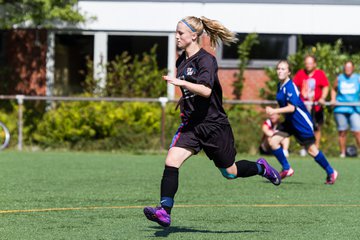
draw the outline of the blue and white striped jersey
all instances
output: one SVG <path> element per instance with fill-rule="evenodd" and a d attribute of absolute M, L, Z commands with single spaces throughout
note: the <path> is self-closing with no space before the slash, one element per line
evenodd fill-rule
<path fill-rule="evenodd" d="M 296 86 L 291 79 L 282 85 L 278 84 L 278 89 L 276 99 L 280 107 L 285 107 L 289 104 L 295 106 L 295 111 L 291 113 L 285 113 L 285 120 L 296 134 L 304 138 L 309 138 L 314 136 L 313 128 L 313 124 L 311 116 L 306 108 L 304 102 L 300 99 L 299 92 Z"/>

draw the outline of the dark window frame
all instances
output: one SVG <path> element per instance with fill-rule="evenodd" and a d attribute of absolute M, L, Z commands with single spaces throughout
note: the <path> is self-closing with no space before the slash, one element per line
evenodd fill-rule
<path fill-rule="evenodd" d="M 6 34 L 5 31 L 0 31 L 0 65 L 5 65 L 6 62 L 5 55 L 6 57 L 5 50 L 6 49 L 5 44 L 6 44 L 5 37 Z"/>
<path fill-rule="evenodd" d="M 323 43 L 329 43 L 333 44 L 336 40 L 341 39 L 343 40 L 343 48 L 348 52 L 352 53 L 356 53 L 360 52 L 360 39 L 360 35 L 342 35 L 308 34 L 294 34 L 289 36 L 288 41 L 289 41 L 288 46 L 288 55 L 296 53 L 299 43 L 299 37 L 303 38 L 302 39 L 303 45 L 307 46 L 308 45 L 320 42 Z M 223 56 L 223 45 L 221 44 L 218 48 L 216 52 L 217 60 L 218 58 L 219 67 L 224 68 L 238 68 L 239 63 L 239 59 L 223 59 L 222 54 Z M 279 59 L 274 60 L 270 59 L 266 60 L 262 59 L 263 60 L 257 59 L 251 59 L 248 64 L 247 68 L 258 68 L 271 67 L 275 66 Z M 317 39 L 319 40 L 311 40 L 311 38 Z M 354 43 L 359 43 L 358 46 Z"/>
<path fill-rule="evenodd" d="M 217 60 L 218 58 L 219 67 L 224 68 L 237 68 L 239 64 L 239 60 L 237 59 L 224 59 L 223 56 L 223 44 L 220 44 L 216 52 Z M 255 68 L 253 69 L 275 66 L 279 59 L 275 58 L 277 59 L 250 59 L 247 68 Z M 286 56 L 287 56 L 296 52 L 296 48 L 297 40 L 295 35 L 285 34 L 263 34 L 266 35 L 278 35 L 283 37 L 287 37 L 287 41 L 288 47 Z M 259 33 L 260 36 L 263 33 Z"/>

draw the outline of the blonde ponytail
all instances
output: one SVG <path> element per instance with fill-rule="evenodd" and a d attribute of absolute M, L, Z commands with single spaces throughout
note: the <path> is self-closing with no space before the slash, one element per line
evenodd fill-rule
<path fill-rule="evenodd" d="M 181 20 L 184 21 L 189 24 L 190 29 L 195 30 L 198 36 L 201 36 L 204 31 L 207 33 L 210 38 L 210 41 L 211 47 L 215 48 L 220 42 L 221 40 L 224 44 L 228 45 L 237 41 L 236 35 L 221 24 L 221 23 L 216 20 L 212 20 L 207 18 L 203 16 L 199 18 L 192 16 L 188 16 Z"/>
<path fill-rule="evenodd" d="M 205 32 L 206 31 L 210 38 L 210 42 L 212 47 L 214 47 L 219 44 L 219 40 L 221 40 L 224 44 L 228 45 L 237 41 L 235 34 L 222 25 L 220 22 L 206 18 L 206 17 L 203 16 L 200 18 L 203 24 L 204 28 Z"/>

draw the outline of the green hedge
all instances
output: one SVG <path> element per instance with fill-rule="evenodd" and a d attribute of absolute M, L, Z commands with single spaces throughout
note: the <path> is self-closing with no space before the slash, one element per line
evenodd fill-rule
<path fill-rule="evenodd" d="M 138 102 L 128 103 L 93 102 L 64 102 L 59 104 L 54 108 L 38 116 L 42 116 L 34 119 L 33 106 L 24 110 L 24 130 L 23 135 L 25 146 L 34 146 L 45 149 L 101 150 L 134 151 L 160 150 L 161 122 L 161 108 L 159 103 L 142 103 Z M 228 105 L 227 109 L 234 132 L 236 140 L 237 148 L 239 152 L 254 152 L 258 144 L 258 134 L 252 134 L 260 129 L 258 128 L 260 120 L 258 113 L 250 108 L 246 108 L 238 106 L 232 107 Z M 175 110 L 175 103 L 168 103 L 166 108 L 165 131 L 165 148 L 168 147 L 180 123 L 179 110 Z M 16 104 L 11 112 L 0 112 L 0 120 L 4 122 L 10 129 L 12 138 L 11 146 L 15 148 L 17 141 L 17 113 L 18 109 Z M 249 132 L 250 126 L 254 131 Z"/>
<path fill-rule="evenodd" d="M 54 108 L 45 112 L 37 118 L 33 117 L 34 113 L 24 110 L 24 145 L 45 149 L 68 149 L 89 151 L 93 150 L 116 151 L 131 151 L 135 152 L 150 151 L 156 151 L 160 150 L 161 120 L 161 108 L 159 103 L 142 103 L 138 102 L 128 103 L 93 102 L 64 102 L 59 104 Z M 243 153 L 256 154 L 261 137 L 261 125 L 265 117 L 260 107 L 249 105 L 239 105 L 235 106 L 225 105 L 226 110 L 233 129 L 237 151 Z M 328 117 L 326 121 L 321 142 L 323 151 L 330 155 L 338 155 L 337 134 L 333 117 Z M 175 104 L 169 103 L 166 108 L 165 133 L 165 148 L 168 147 L 180 123 L 179 111 L 175 109 Z M 15 106 L 12 112 L 0 112 L 0 121 L 4 122 L 10 130 L 12 135 L 11 147 L 15 147 L 17 142 L 17 107 Z M 290 150 L 296 153 L 300 148 L 293 138 Z M 326 116 L 332 116 L 331 112 L 327 112 Z"/>
<path fill-rule="evenodd" d="M 153 141 L 157 136 L 160 131 L 160 123 L 159 118 L 161 110 L 158 104 L 130 103 L 87 102 L 62 103 L 55 109 L 48 111 L 44 116 L 33 135 L 34 141 L 43 148 L 66 148 L 86 150 L 108 150 L 117 149 L 136 150 L 140 148 L 153 148 L 158 145 L 158 141 Z"/>
<path fill-rule="evenodd" d="M 10 144 L 10 148 L 15 146 L 17 143 L 18 130 L 17 123 L 17 117 L 18 119 L 17 112 L 17 108 L 15 108 L 11 111 L 0 111 L 0 121 L 4 123 L 9 130 L 10 132 L 11 137 Z"/>

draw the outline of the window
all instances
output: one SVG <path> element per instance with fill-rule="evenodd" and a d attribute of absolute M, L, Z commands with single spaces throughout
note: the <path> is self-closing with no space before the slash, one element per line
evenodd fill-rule
<path fill-rule="evenodd" d="M 262 67 L 270 65 L 274 65 L 279 59 L 286 58 L 291 51 L 290 51 L 295 43 L 290 35 L 272 34 L 259 34 L 258 36 L 259 44 L 254 45 L 250 53 L 250 60 L 249 67 Z M 236 35 L 240 42 L 229 46 L 224 45 L 219 49 L 218 56 L 220 60 L 219 62 L 220 66 L 225 67 L 236 67 L 238 64 L 238 55 L 237 50 L 238 44 L 244 41 L 247 34 L 245 33 L 240 33 Z"/>
<path fill-rule="evenodd" d="M 301 35 L 300 37 L 303 44 L 303 46 L 316 45 L 316 43 L 327 43 L 334 44 L 338 39 L 342 39 L 343 43 L 343 50 L 351 54 L 360 52 L 360 36 L 356 36 L 332 35 Z"/>
<path fill-rule="evenodd" d="M 133 56 L 137 54 L 141 57 L 143 52 L 149 52 L 152 47 L 157 43 L 156 55 L 157 53 L 157 61 L 160 68 L 167 68 L 168 43 L 168 38 L 164 36 L 122 36 L 108 35 L 108 61 L 114 60 L 116 56 L 121 54 L 122 52 L 126 51 Z"/>
<path fill-rule="evenodd" d="M 83 92 L 83 88 L 82 83 L 84 82 L 86 74 L 86 59 L 88 58 L 92 59 L 93 57 L 94 37 L 85 35 L 75 34 L 68 35 L 62 34 L 57 34 L 55 37 L 55 72 L 54 95 L 68 95 L 75 94 Z"/>

